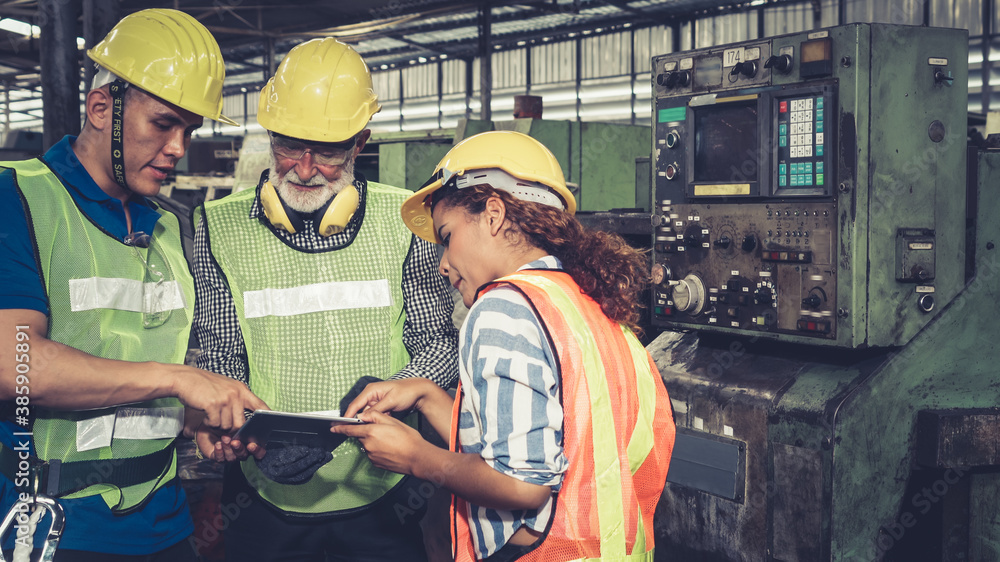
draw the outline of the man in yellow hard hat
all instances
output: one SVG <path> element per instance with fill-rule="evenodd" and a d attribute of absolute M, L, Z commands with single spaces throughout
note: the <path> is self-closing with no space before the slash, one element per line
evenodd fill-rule
<path fill-rule="evenodd" d="M 366 381 L 422 376 L 445 388 L 457 378 L 457 334 L 451 318 L 453 302 L 447 281 L 437 274 L 437 255 L 433 245 L 414 236 L 399 220 L 399 207 L 411 192 L 368 181 L 353 166 L 370 136 L 369 119 L 380 109 L 368 68 L 359 54 L 342 42 L 330 38 L 310 40 L 293 48 L 261 91 L 257 121 L 269 132 L 273 161 L 256 188 L 207 203 L 195 234 L 194 254 L 197 300 L 194 325 L 202 349 L 197 365 L 244 381 L 276 411 L 301 412 L 340 410 Z M 436 486 L 373 467 L 354 439 L 332 448 L 269 444 L 261 458 L 246 458 L 245 445 L 206 431 L 197 436 L 202 452 L 219 460 L 244 459 L 226 467 L 222 503 L 242 506 L 239 514 L 224 531 L 227 560 L 426 561 L 418 520 Z"/>
<path fill-rule="evenodd" d="M 26 516 L 36 504 L 35 494 L 56 498 L 66 519 L 56 560 L 197 561 L 189 538 L 194 528 L 176 473 L 175 439 L 185 425 L 190 435 L 201 422 L 226 430 L 243 425 L 243 410 L 267 407 L 243 383 L 183 364 L 189 338 L 194 300 L 193 283 L 182 248 L 178 219 L 150 201 L 189 146 L 191 134 L 206 118 L 232 123 L 220 114 L 224 65 L 218 44 L 205 27 L 192 17 L 176 10 L 144 10 L 123 18 L 107 36 L 87 53 L 99 70 L 85 101 L 86 121 L 78 137 L 66 136 L 38 159 L 3 163 L 0 172 L 0 324 L 7 340 L 0 346 L 0 397 L 5 412 L 0 427 L 0 489 L 5 512 L 16 511 L 18 530 L 7 533 L 5 548 L 30 549 L 33 542 Z M 40 545 L 49 524 L 46 517 L 33 544 Z"/>

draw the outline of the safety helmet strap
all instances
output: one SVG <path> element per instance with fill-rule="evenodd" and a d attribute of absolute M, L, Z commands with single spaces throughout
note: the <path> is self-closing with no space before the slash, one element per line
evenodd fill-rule
<path fill-rule="evenodd" d="M 120 79 L 116 79 L 109 84 L 109 92 L 112 98 L 111 156 L 112 169 L 114 179 L 124 190 L 131 191 L 126 181 L 125 170 L 123 134 L 124 118 L 124 98 L 129 84 Z"/>

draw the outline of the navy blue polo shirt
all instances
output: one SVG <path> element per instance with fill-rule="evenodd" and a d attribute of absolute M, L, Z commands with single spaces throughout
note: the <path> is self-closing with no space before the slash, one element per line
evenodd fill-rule
<path fill-rule="evenodd" d="M 193 529 L 186 497 L 180 485 L 168 485 L 157 491 L 143 509 L 127 516 L 114 516 L 101 496 L 61 501 L 66 517 L 65 530 L 59 545 L 59 549 L 105 552 L 120 554 L 148 554 L 172 546 L 192 533 Z M 14 184 L 12 171 L 8 170 L 0 174 L 0 309 L 25 309 L 36 310 L 48 316 L 48 299 L 42 286 L 24 208 Z M 82 212 L 106 232 L 120 240 L 128 234 L 123 207 L 120 201 L 109 197 L 91 178 L 72 150 L 76 137 L 66 136 L 48 150 L 42 158 L 59 178 Z M 144 198 L 128 202 L 134 232 L 152 233 L 159 216 L 151 202 Z M 17 499 L 17 492 L 9 478 L 0 475 L 0 509 L 5 514 Z M 7 420 L 0 423 L 0 442 L 9 447 L 15 443 L 14 432 L 23 430 Z M 35 545 L 40 547 L 49 524 L 47 515 L 36 532 Z M 10 532 L 3 544 L 4 549 L 13 548 L 14 533 Z"/>

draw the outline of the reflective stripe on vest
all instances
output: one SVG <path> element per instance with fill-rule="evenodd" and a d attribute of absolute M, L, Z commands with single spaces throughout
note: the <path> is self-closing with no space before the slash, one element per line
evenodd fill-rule
<path fill-rule="evenodd" d="M 392 296 L 387 279 L 365 281 L 326 282 L 282 289 L 269 288 L 253 291 L 247 291 L 243 294 L 245 314 L 246 318 L 258 318 L 268 316 L 292 316 L 311 313 L 360 308 L 373 308 L 388 307 L 392 305 Z"/>
<path fill-rule="evenodd" d="M 303 252 L 289 246 L 262 222 L 249 216 L 257 193 L 250 189 L 206 204 L 204 213 L 211 253 L 226 277 L 247 351 L 250 388 L 274 410 L 293 412 L 338 410 L 340 400 L 363 374 L 386 379 L 408 364 L 409 357 L 401 338 L 406 317 L 403 309 L 402 270 L 413 235 L 399 219 L 399 208 L 410 192 L 369 182 L 364 188 L 364 219 L 358 234 L 348 246 L 331 251 Z M 308 482 L 296 485 L 282 485 L 263 477 L 252 458 L 241 464 L 245 476 L 261 497 L 285 512 L 316 514 L 353 510 L 370 504 L 396 485 L 403 476 L 375 468 L 351 438 L 333 450 L 333 460 L 319 469 Z M 353 306 L 344 306 L 347 300 L 354 300 Z"/>
<path fill-rule="evenodd" d="M 138 362 L 182 363 L 187 351 L 194 295 L 193 282 L 182 250 L 179 223 L 174 215 L 161 211 L 151 238 L 151 247 L 144 249 L 127 246 L 106 233 L 84 216 L 64 186 L 42 161 L 36 160 L 1 164 L 14 170 L 16 187 L 28 206 L 29 225 L 37 252 L 39 269 L 50 308 L 47 338 L 98 357 Z M 65 462 L 114 460 L 146 456 L 171 446 L 174 437 L 163 437 L 177 427 L 172 419 L 160 418 L 155 432 L 144 422 L 123 433 L 107 431 L 107 416 L 123 415 L 118 408 L 66 412 L 37 408 L 33 432 L 36 454 L 43 460 L 59 459 Z M 150 494 L 175 476 L 176 455 L 171 454 L 152 480 L 120 489 L 102 482 L 102 474 L 96 473 L 85 482 L 95 484 L 65 497 L 72 498 L 101 494 L 111 509 L 122 512 L 141 504 Z M 130 405 L 130 412 L 173 412 L 182 405 L 176 398 L 166 398 Z"/>
<path fill-rule="evenodd" d="M 593 300 L 583 294 L 567 273 L 552 270 L 521 271 L 492 283 L 484 292 L 498 286 L 512 286 L 520 290 L 538 311 L 559 361 L 560 381 L 564 411 L 564 451 L 570 463 L 556 502 L 551 528 L 543 543 L 520 560 L 559 561 L 582 560 L 652 560 L 653 540 L 653 511 L 666 479 L 666 471 L 674 439 L 674 427 L 666 390 L 650 357 L 631 331 L 610 321 Z M 458 497 L 453 504 L 453 542 L 457 561 L 477 559 L 467 519 L 469 507 Z M 453 411 L 452 450 L 458 450 L 457 431 L 460 395 Z M 577 409 L 580 392 L 588 395 Z M 611 401 L 611 396 L 621 397 L 621 404 Z"/>
<path fill-rule="evenodd" d="M 70 279 L 69 284 L 71 311 L 76 312 L 103 309 L 109 309 L 145 313 L 160 313 L 185 308 L 185 301 L 181 287 L 177 281 L 145 282 L 129 279 L 92 277 L 84 279 Z"/>

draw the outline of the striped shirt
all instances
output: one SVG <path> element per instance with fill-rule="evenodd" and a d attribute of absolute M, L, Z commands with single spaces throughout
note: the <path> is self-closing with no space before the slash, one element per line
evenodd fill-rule
<path fill-rule="evenodd" d="M 463 389 L 459 427 L 459 438 L 463 452 L 479 454 L 491 468 L 524 482 L 547 486 L 557 492 L 568 465 L 562 446 L 563 409 L 560 402 L 557 360 L 534 309 L 518 290 L 507 287 L 490 290 L 478 299 L 471 308 L 460 334 L 460 373 Z M 511 511 L 486 508 L 469 503 L 469 519 L 475 548 L 480 558 L 485 558 L 500 549 L 521 526 L 543 532 L 552 514 L 555 500 L 551 497 L 541 509 Z M 554 256 L 547 256 L 520 269 L 561 269 L 561 263 Z"/>
<path fill-rule="evenodd" d="M 411 357 L 410 362 L 391 378 L 425 377 L 447 389 L 457 379 L 456 350 L 457 338 L 452 316 L 454 302 L 448 280 L 438 272 L 438 255 L 435 245 L 413 236 L 408 256 L 403 264 L 402 289 L 406 317 L 402 335 L 403 343 Z M 195 232 L 193 258 L 196 298 L 193 327 L 201 348 L 195 362 L 199 368 L 229 376 L 248 384 L 249 367 L 246 348 L 233 299 L 223 274 L 211 253 L 203 215 Z M 358 227 L 350 225 L 343 231 L 328 237 L 321 236 L 308 219 L 302 231 L 292 234 L 280 230 L 276 232 L 289 246 L 308 253 L 334 251 L 351 243 L 357 234 Z M 263 209 L 258 195 L 251 207 L 247 222 L 263 220 Z M 367 195 L 367 184 L 359 173 L 355 184 L 362 196 L 362 206 Z"/>

